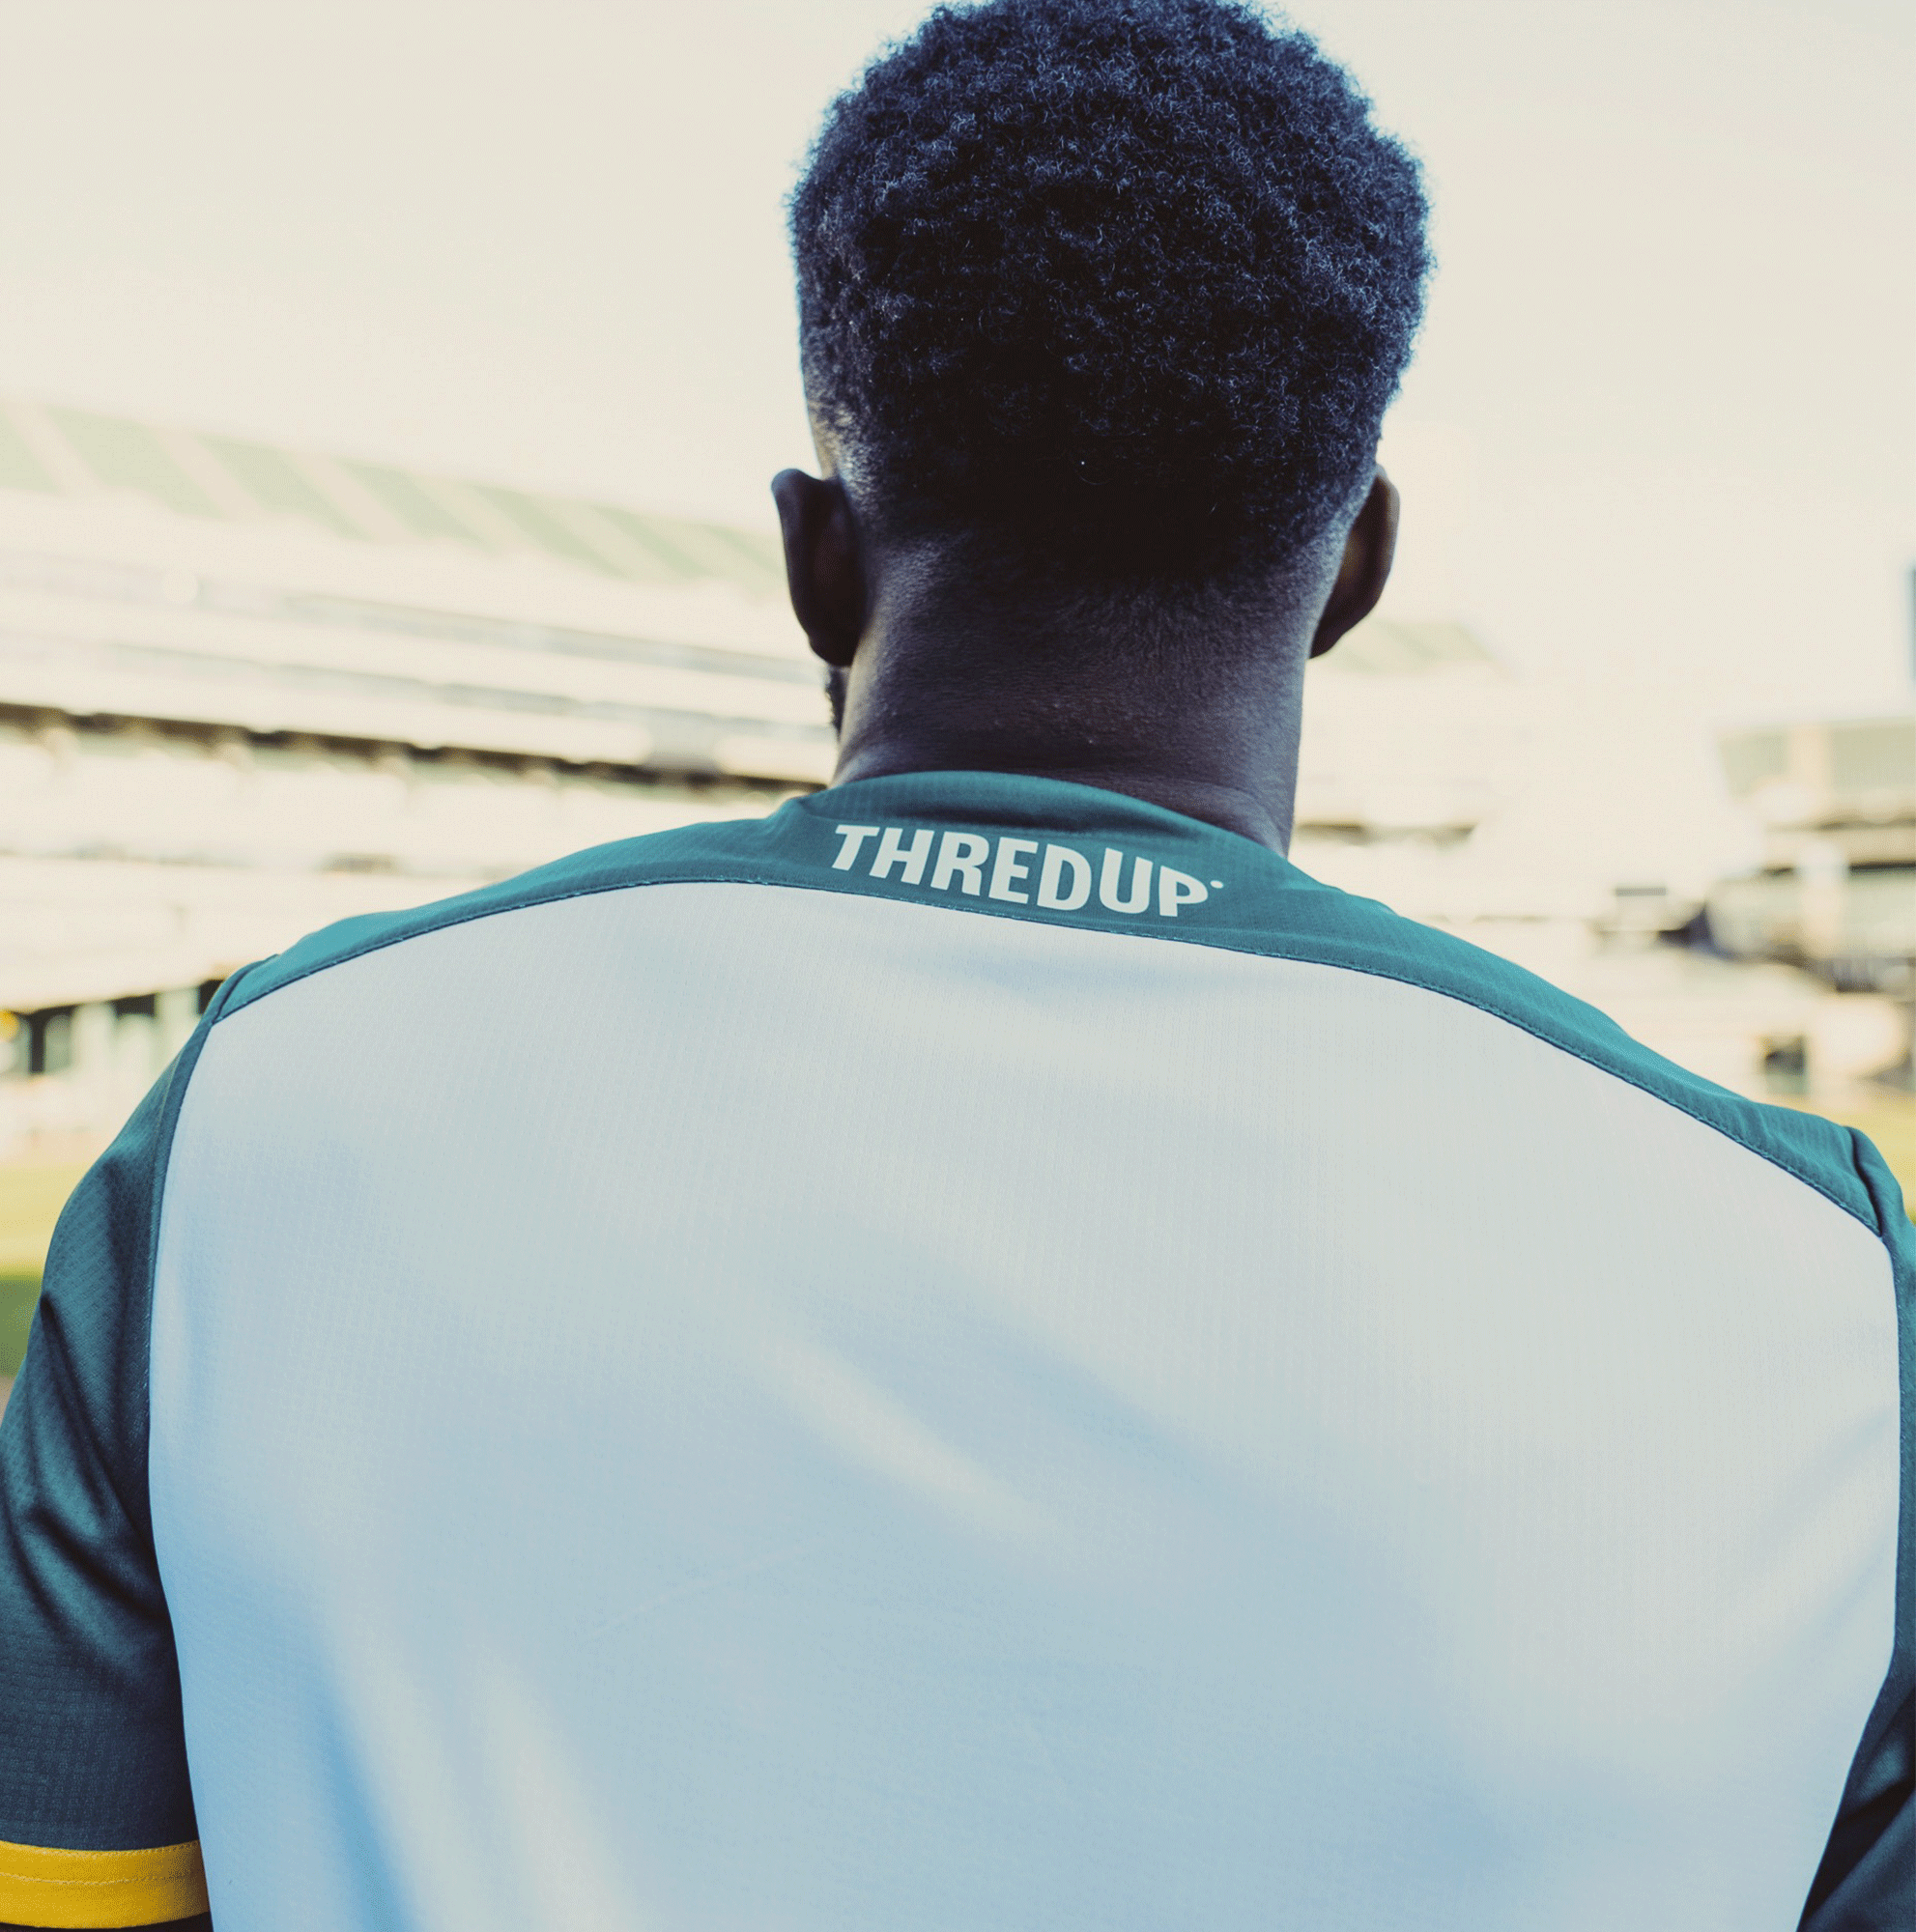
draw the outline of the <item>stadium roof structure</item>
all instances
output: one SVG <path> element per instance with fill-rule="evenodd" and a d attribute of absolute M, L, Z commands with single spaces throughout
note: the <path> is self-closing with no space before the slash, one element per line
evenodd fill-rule
<path fill-rule="evenodd" d="M 834 750 L 820 674 L 786 607 L 779 547 L 770 535 L 231 437 L 194 433 L 85 411 L 15 400 L 0 403 L 0 704 L 43 713 L 529 757 L 684 777 L 818 783 L 830 775 Z"/>
<path fill-rule="evenodd" d="M 296 449 L 247 438 L 190 432 L 81 409 L 0 400 L 0 489 L 73 498 L 133 497 L 177 516 L 249 526 L 287 522 L 357 543 L 452 545 L 481 555 L 537 554 L 615 580 L 644 585 L 729 582 L 758 598 L 781 594 L 784 579 L 778 545 L 768 534 L 634 511 L 603 502 L 444 476 L 393 465 Z"/>

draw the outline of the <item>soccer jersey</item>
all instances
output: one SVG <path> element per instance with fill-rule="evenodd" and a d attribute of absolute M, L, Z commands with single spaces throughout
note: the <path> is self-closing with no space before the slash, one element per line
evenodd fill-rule
<path fill-rule="evenodd" d="M 1875 1151 L 1828 1122 L 1747 1103 L 1648 1054 L 1601 1016 L 1504 962 L 1313 881 L 1259 844 L 1123 795 L 1028 778 L 939 772 L 847 783 L 749 820 L 614 844 L 438 907 L 345 923 L 239 975 L 63 1216 L 0 1453 L 0 1921 L 115 1927 L 211 1912 L 221 1932 L 525 1932 L 527 1926 L 779 1932 L 1850 1932 L 1916 1922 L 1912 1794 L 1911 1227 Z"/>

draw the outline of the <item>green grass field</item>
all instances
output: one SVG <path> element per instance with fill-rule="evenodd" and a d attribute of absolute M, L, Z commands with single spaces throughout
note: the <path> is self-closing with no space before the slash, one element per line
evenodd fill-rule
<path fill-rule="evenodd" d="M 81 1165 L 0 1167 L 0 1377 L 12 1377 L 23 1354 L 46 1247 L 61 1207 L 85 1169 Z M 1916 1097 L 1888 1094 L 1858 1108 L 1832 1111 L 1830 1117 L 1869 1134 L 1897 1175 L 1916 1219 Z"/>
<path fill-rule="evenodd" d="M 16 1371 L 24 1350 L 48 1241 L 61 1208 L 85 1169 L 79 1164 L 0 1167 L 0 1377 L 10 1377 Z"/>

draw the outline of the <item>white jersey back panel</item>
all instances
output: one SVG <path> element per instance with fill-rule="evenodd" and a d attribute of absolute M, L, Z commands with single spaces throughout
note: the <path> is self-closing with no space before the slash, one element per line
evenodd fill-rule
<path fill-rule="evenodd" d="M 155 1289 L 151 1475 L 156 1536 L 181 1660 L 193 1790 L 219 1930 L 581 1927 L 883 1932 L 1138 1927 L 1787 1932 L 1795 1923 L 1891 1653 L 1898 1498 L 1897 1321 L 1881 1240 L 1813 1186 L 1674 1106 L 1473 1005 L 1363 971 L 876 897 L 742 882 L 646 884 L 500 911 L 344 959 L 234 1011 L 208 1036 L 174 1136 Z"/>

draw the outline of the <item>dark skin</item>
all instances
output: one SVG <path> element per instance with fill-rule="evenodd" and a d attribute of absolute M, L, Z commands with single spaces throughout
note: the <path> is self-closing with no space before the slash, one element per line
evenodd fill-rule
<path fill-rule="evenodd" d="M 1330 649 L 1375 608 L 1390 570 L 1398 526 L 1399 495 L 1381 469 L 1352 521 L 1271 582 L 1241 615 L 1239 647 L 1207 660 L 1202 677 L 1176 652 L 1177 670 L 1144 653 L 1116 662 L 1078 619 L 996 595 L 975 573 L 960 580 L 936 538 L 890 549 L 868 538 L 844 483 L 789 469 L 774 478 L 792 607 L 815 653 L 845 680 L 837 783 L 918 770 L 986 770 L 1059 779 L 1130 794 L 1285 852 L 1292 831 L 1305 663 Z"/>

